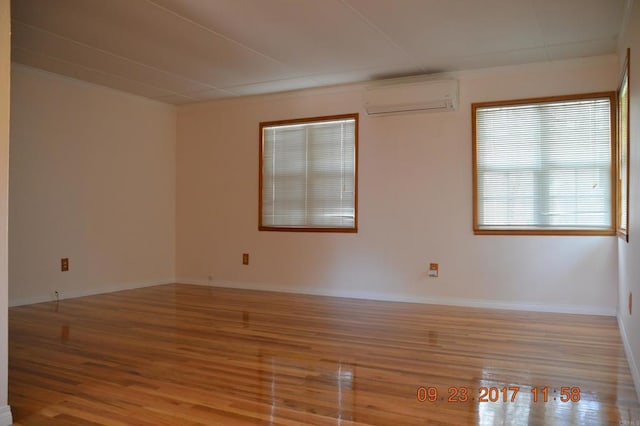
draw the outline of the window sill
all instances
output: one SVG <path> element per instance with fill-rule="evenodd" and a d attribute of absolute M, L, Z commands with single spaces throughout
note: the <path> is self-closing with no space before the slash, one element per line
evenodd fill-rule
<path fill-rule="evenodd" d="M 350 228 L 320 227 L 281 227 L 263 226 L 259 226 L 259 231 L 291 232 L 301 232 L 324 233 L 357 233 L 357 228 Z"/>
<path fill-rule="evenodd" d="M 506 235 L 539 236 L 543 235 L 550 236 L 616 236 L 616 231 L 609 229 L 594 230 L 566 229 L 493 229 L 481 228 L 483 229 L 474 228 L 474 235 Z"/>

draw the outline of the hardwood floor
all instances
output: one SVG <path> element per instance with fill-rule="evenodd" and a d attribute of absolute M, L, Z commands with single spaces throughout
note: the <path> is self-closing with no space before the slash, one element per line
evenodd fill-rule
<path fill-rule="evenodd" d="M 453 425 L 476 424 L 605 425 L 609 424 L 640 425 L 640 411 L 615 318 L 605 317 L 491 310 L 333 298 L 215 288 L 187 285 L 167 285 L 13 308 L 9 309 L 9 401 L 17 425 L 75 424 L 126 425 L 243 425 L 247 424 L 284 425 Z M 485 393 L 486 402 L 479 402 L 480 392 Z"/>

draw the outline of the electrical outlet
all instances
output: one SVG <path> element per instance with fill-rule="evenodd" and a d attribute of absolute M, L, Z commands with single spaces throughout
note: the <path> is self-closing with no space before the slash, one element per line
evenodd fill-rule
<path fill-rule="evenodd" d="M 247 253 L 243 253 L 242 258 L 242 264 L 245 265 L 249 265 L 249 254 Z"/>
<path fill-rule="evenodd" d="M 431 277 L 438 277 L 439 275 L 439 264 L 437 263 L 430 263 L 429 265 L 428 276 Z"/>
<path fill-rule="evenodd" d="M 61 270 L 62 272 L 69 271 L 69 259 L 67 258 L 62 258 L 61 261 Z"/>

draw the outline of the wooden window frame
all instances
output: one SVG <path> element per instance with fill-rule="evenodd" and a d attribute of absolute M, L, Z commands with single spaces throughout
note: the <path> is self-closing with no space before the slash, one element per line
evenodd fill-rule
<path fill-rule="evenodd" d="M 544 235 L 559 236 L 563 235 L 570 236 L 616 236 L 617 202 L 617 176 L 616 157 L 617 145 L 616 141 L 617 129 L 617 93 L 613 92 L 595 92 L 591 93 L 544 97 L 471 103 L 472 135 L 472 168 L 473 190 L 473 229 L 474 235 Z M 478 108 L 485 107 L 533 104 L 560 101 L 565 101 L 598 98 L 610 98 L 610 134 L 611 194 L 611 216 L 610 229 L 549 229 L 545 228 L 505 229 L 496 228 L 492 229 L 481 228 L 478 223 L 478 187 L 477 164 L 477 147 L 476 112 Z"/>
<path fill-rule="evenodd" d="M 619 86 L 617 93 L 618 130 L 616 164 L 617 174 L 616 184 L 617 182 L 616 199 L 617 210 L 616 219 L 616 231 L 618 236 L 625 241 L 629 242 L 629 218 L 630 176 L 630 89 L 630 48 L 627 48 L 625 60 Z M 621 96 L 624 84 L 626 87 L 626 114 L 621 114 L 623 100 Z M 623 195 L 626 199 L 626 219 L 623 224 L 622 215 L 623 211 L 622 204 Z M 623 150 L 626 151 L 626 171 L 623 177 L 621 171 L 623 164 Z M 626 181 L 626 191 L 622 194 L 623 180 Z M 623 127 L 626 131 L 626 137 L 622 135 Z"/>
<path fill-rule="evenodd" d="M 259 123 L 259 204 L 258 215 L 259 231 L 294 232 L 333 233 L 358 233 L 358 173 L 359 129 L 359 113 L 350 113 L 336 115 L 307 117 L 294 119 L 263 122 Z M 355 119 L 354 142 L 354 223 L 353 227 L 328 227 L 288 226 L 271 226 L 263 225 L 263 135 L 263 128 L 271 126 L 298 124 L 339 120 L 343 119 Z"/>

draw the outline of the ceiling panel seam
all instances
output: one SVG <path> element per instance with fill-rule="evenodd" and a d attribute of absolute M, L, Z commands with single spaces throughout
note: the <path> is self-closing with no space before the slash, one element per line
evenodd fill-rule
<path fill-rule="evenodd" d="M 361 13 L 346 0 L 339 0 L 341 3 L 367 25 L 379 33 L 403 53 L 409 60 L 415 64 L 420 68 L 422 72 L 426 72 L 426 66 L 419 61 L 416 61 L 414 57 L 403 47 L 384 31 L 372 22 Z"/>
<path fill-rule="evenodd" d="M 161 69 L 155 67 L 117 54 L 73 39 L 23 22 L 12 18 L 12 22 L 16 22 L 33 30 L 41 32 L 46 34 L 75 44 L 104 54 L 154 71 L 183 81 L 200 85 L 209 88 L 206 90 L 223 90 L 220 88 L 208 83 L 186 77 Z M 138 80 L 128 79 L 132 81 L 136 81 Z M 70 63 L 74 62 L 64 61 Z M 83 65 L 77 64 L 79 66 Z"/>
<path fill-rule="evenodd" d="M 619 33 L 618 34 L 618 45 L 621 43 L 622 39 L 625 35 L 629 28 L 629 22 L 634 3 L 634 0 L 626 0 L 623 15 Z"/>
<path fill-rule="evenodd" d="M 537 0 L 531 0 L 530 3 L 533 10 L 536 26 L 538 30 L 538 39 L 543 49 L 546 61 L 550 61 L 551 59 L 550 53 L 548 49 L 549 47 L 546 40 L 542 26 L 540 16 L 538 12 Z"/>
<path fill-rule="evenodd" d="M 12 49 L 22 50 L 31 54 L 39 56 L 69 65 L 81 68 L 93 72 L 114 78 L 134 83 L 138 85 L 168 93 L 162 96 L 168 96 L 177 95 L 185 97 L 189 97 L 190 96 L 161 87 L 160 87 L 117 75 L 98 69 L 86 66 L 48 55 L 38 52 L 36 52 L 30 49 L 19 46 L 14 46 Z M 116 89 L 120 91 L 124 89 Z"/>
<path fill-rule="evenodd" d="M 293 70 L 297 73 L 303 72 L 288 64 L 283 62 L 268 55 L 227 36 L 216 31 L 204 25 L 194 21 L 172 10 L 158 4 L 151 0 L 144 0 L 148 3 L 167 13 L 168 13 L 186 22 L 212 34 L 236 45 L 255 54 L 275 63 Z"/>

